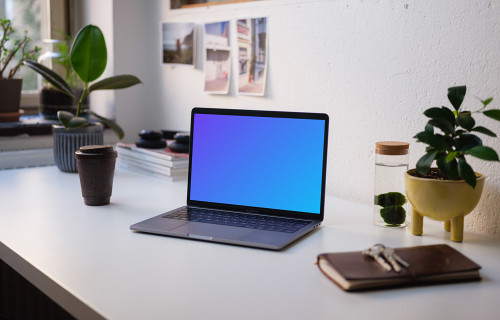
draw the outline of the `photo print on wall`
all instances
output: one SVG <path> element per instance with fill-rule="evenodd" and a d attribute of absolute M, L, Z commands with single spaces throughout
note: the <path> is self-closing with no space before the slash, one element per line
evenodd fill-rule
<path fill-rule="evenodd" d="M 220 22 L 205 24 L 204 28 L 205 62 L 204 60 L 205 72 L 205 92 L 213 94 L 228 94 L 230 81 L 231 69 L 231 58 L 230 35 L 230 24 L 228 20 L 223 22 Z"/>
<path fill-rule="evenodd" d="M 162 23 L 162 36 L 163 48 L 162 59 L 164 64 L 192 66 L 194 67 L 195 27 L 194 23 Z"/>
<path fill-rule="evenodd" d="M 263 96 L 265 92 L 267 69 L 268 44 L 267 27 L 267 17 L 261 18 L 243 19 L 237 20 L 238 56 L 239 71 L 238 84 L 238 93 L 242 95 L 250 95 Z"/>

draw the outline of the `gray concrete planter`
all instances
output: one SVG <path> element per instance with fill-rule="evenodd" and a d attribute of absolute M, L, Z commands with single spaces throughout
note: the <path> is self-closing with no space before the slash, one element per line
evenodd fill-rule
<path fill-rule="evenodd" d="M 54 159 L 57 166 L 62 172 L 78 172 L 77 163 L 75 157 L 75 153 L 81 146 L 92 145 L 103 145 L 103 125 L 99 123 L 87 127 L 76 129 L 72 129 L 68 130 L 61 125 L 53 125 L 54 153 Z"/>

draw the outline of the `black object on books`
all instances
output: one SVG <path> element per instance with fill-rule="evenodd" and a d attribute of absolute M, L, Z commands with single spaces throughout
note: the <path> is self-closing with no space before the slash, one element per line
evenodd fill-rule
<path fill-rule="evenodd" d="M 317 262 L 319 269 L 336 284 L 344 290 L 349 291 L 376 289 L 391 287 L 411 286 L 425 284 L 470 281 L 480 280 L 479 270 L 480 266 L 450 246 L 443 244 L 398 248 L 393 249 L 396 254 L 409 263 L 409 268 L 402 268 L 401 272 L 385 271 L 374 259 L 362 254 L 362 251 L 348 252 L 326 253 L 318 255 Z"/>
<path fill-rule="evenodd" d="M 189 133 L 178 132 L 174 136 L 175 141 L 173 143 L 169 144 L 169 147 L 172 151 L 182 153 L 189 153 L 189 143 L 190 137 Z"/>
<path fill-rule="evenodd" d="M 140 139 L 135 143 L 137 147 L 153 149 L 162 149 L 166 147 L 166 142 L 162 137 L 162 133 L 155 131 L 146 130 L 142 130 L 139 134 Z"/>

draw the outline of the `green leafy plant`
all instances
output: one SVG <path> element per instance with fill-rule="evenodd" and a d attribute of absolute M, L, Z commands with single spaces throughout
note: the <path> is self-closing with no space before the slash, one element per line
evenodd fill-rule
<path fill-rule="evenodd" d="M 36 59 L 40 50 L 40 48 L 36 46 L 32 50 L 28 49 L 31 40 L 28 36 L 28 34 L 26 30 L 22 38 L 15 38 L 15 31 L 10 20 L 6 19 L 5 20 L 0 18 L 0 31 L 1 35 L 0 42 L 0 79 L 9 79 L 13 78 L 23 64 L 24 59 Z M 8 66 L 12 63 L 13 66 L 8 70 Z M 15 61 L 17 56 L 19 59 Z"/>
<path fill-rule="evenodd" d="M 83 116 L 88 115 L 93 115 L 111 128 L 121 140 L 124 135 L 122 128 L 113 121 L 103 117 L 88 109 L 81 109 L 86 98 L 92 92 L 97 90 L 120 89 L 127 88 L 142 82 L 138 78 L 132 75 L 122 75 L 114 76 L 96 81 L 102 74 L 106 68 L 107 60 L 107 51 L 104 37 L 101 31 L 97 26 L 88 25 L 80 30 L 73 43 L 69 55 L 71 66 L 83 83 L 84 87 L 81 96 L 77 97 L 70 86 L 60 75 L 46 67 L 34 61 L 30 60 L 25 61 L 25 65 L 31 68 L 42 76 L 57 89 L 74 99 L 77 104 L 77 109 L 76 114 L 66 111 L 59 111 L 57 115 L 61 123 L 66 129 L 79 128 L 90 125 L 88 119 Z"/>
<path fill-rule="evenodd" d="M 480 100 L 483 106 L 478 110 L 470 111 L 463 109 L 462 105 L 466 92 L 466 85 L 448 88 L 448 98 L 454 109 L 453 111 L 445 106 L 427 109 L 423 114 L 431 119 L 426 123 L 425 130 L 416 135 L 417 142 L 422 142 L 428 145 L 426 149 L 426 154 L 419 159 L 416 165 L 417 172 L 422 175 L 434 178 L 438 175 L 440 179 L 453 180 L 463 180 L 474 189 L 476 185 L 476 175 L 466 159 L 466 155 L 489 161 L 499 161 L 498 155 L 494 149 L 483 145 L 482 141 L 475 133 L 480 133 L 492 137 L 496 137 L 495 133 L 482 126 L 477 126 L 472 114 L 482 114 L 496 120 L 500 121 L 500 110 L 496 109 L 486 110 L 488 105 L 492 102 L 493 98 Z M 438 169 L 430 168 L 435 159 Z M 437 134 L 433 129 L 438 129 Z"/>

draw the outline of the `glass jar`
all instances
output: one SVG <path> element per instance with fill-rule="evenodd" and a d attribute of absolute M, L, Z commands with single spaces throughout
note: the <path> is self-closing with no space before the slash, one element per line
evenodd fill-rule
<path fill-rule="evenodd" d="M 392 141 L 384 141 L 380 142 L 376 142 L 375 165 L 374 202 L 374 223 L 379 226 L 396 227 L 405 227 L 409 221 L 408 206 L 404 182 L 404 174 L 408 169 L 409 157 L 408 153 L 409 149 L 409 143 Z"/>

